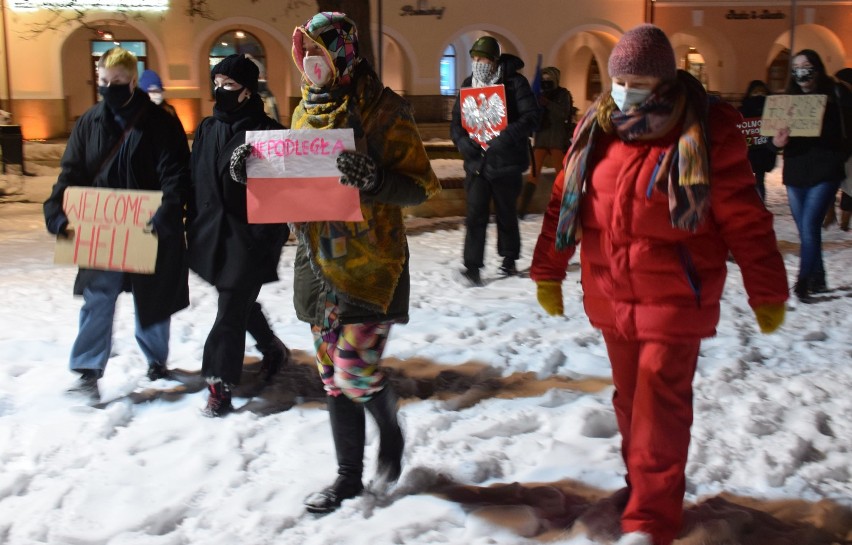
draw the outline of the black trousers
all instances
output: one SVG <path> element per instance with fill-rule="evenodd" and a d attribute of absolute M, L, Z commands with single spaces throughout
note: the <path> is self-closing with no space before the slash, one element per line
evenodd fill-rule
<path fill-rule="evenodd" d="M 464 185 L 466 196 L 466 229 L 463 258 L 465 267 L 469 269 L 478 269 L 484 267 L 484 255 L 487 229 L 490 216 L 490 208 L 493 200 L 497 229 L 497 250 L 499 256 L 515 260 L 519 258 L 521 245 L 517 212 L 517 202 L 523 183 L 522 173 L 493 179 L 469 175 L 466 179 Z"/>
<path fill-rule="evenodd" d="M 227 290 L 219 289 L 218 306 L 217 315 L 204 346 L 202 365 L 202 375 L 207 378 L 217 378 L 228 384 L 238 384 L 240 380 L 245 350 L 245 336 L 246 330 L 254 338 L 260 348 L 268 347 L 276 338 L 257 300 L 262 284 L 245 289 Z"/>

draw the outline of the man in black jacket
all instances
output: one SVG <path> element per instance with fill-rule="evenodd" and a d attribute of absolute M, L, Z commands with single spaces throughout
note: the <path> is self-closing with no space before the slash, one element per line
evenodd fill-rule
<path fill-rule="evenodd" d="M 148 377 L 152 380 L 167 377 L 166 360 L 169 354 L 170 315 L 188 306 L 188 269 L 186 263 L 183 221 L 189 178 L 189 148 L 185 133 L 177 119 L 150 101 L 148 95 L 138 89 L 137 58 L 131 53 L 117 46 L 103 54 L 98 63 L 98 86 L 103 100 L 84 113 L 73 129 L 61 162 L 61 171 L 50 196 L 44 204 L 44 214 L 48 231 L 59 236 L 74 237 L 73 230 L 63 209 L 63 194 L 71 186 L 163 191 L 162 202 L 149 224 L 158 239 L 155 274 L 141 274 L 80 268 L 73 291 L 85 299 L 80 313 L 79 332 L 71 351 L 70 368 L 81 375 L 74 389 L 96 400 L 99 396 L 97 382 L 104 372 L 111 350 L 111 339 L 116 299 L 122 291 L 132 291 L 136 310 L 136 339 L 149 364 Z"/>
<path fill-rule="evenodd" d="M 465 186 L 467 205 L 463 276 L 470 285 L 482 286 L 480 270 L 484 265 L 484 252 L 491 204 L 493 200 L 496 217 L 498 254 L 503 258 L 499 271 L 505 275 L 517 274 L 516 262 L 520 254 L 520 236 L 516 207 L 522 184 L 522 174 L 529 166 L 529 138 L 536 126 L 539 116 L 538 105 L 527 79 L 517 71 L 525 65 L 521 59 L 511 54 L 500 54 L 500 44 L 492 36 L 483 36 L 475 41 L 470 51 L 472 62 L 472 75 L 464 81 L 462 87 L 477 87 L 502 84 L 505 88 L 508 126 L 487 143 L 487 149 L 471 138 L 462 124 L 459 95 L 456 100 L 452 111 L 451 136 L 463 157 L 466 175 Z"/>

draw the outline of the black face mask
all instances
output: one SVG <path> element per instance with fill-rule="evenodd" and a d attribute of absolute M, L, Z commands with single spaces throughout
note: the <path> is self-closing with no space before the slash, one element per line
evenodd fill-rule
<path fill-rule="evenodd" d="M 99 86 L 99 92 L 107 106 L 113 111 L 117 111 L 129 101 L 133 93 L 129 84 L 120 85 Z"/>
<path fill-rule="evenodd" d="M 227 90 L 222 87 L 217 87 L 214 91 L 215 105 L 217 109 L 223 112 L 228 113 L 232 112 L 239 108 L 243 103 L 239 101 L 239 98 L 244 89 L 232 90 Z"/>
<path fill-rule="evenodd" d="M 554 81 L 546 80 L 542 80 L 541 83 L 541 89 L 544 91 L 548 91 L 553 90 L 556 88 L 556 84 Z"/>
<path fill-rule="evenodd" d="M 816 73 L 815 69 L 811 68 L 797 68 L 792 71 L 795 81 L 799 84 L 807 83 L 814 80 Z"/>

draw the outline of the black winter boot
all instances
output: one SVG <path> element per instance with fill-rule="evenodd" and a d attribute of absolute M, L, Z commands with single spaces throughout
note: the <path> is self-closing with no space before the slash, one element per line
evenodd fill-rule
<path fill-rule="evenodd" d="M 161 379 L 169 379 L 171 375 L 166 365 L 160 362 L 155 361 L 149 363 L 148 367 L 147 376 L 149 380 L 153 381 Z"/>
<path fill-rule="evenodd" d="M 233 411 L 231 388 L 221 380 L 208 384 L 209 395 L 206 407 L 202 411 L 203 415 L 210 418 L 216 418 L 224 416 Z"/>
<path fill-rule="evenodd" d="M 338 509 L 343 501 L 360 495 L 363 490 L 362 478 L 365 437 L 365 420 L 364 407 L 342 394 L 335 396 L 328 396 L 327 401 L 333 438 L 338 462 L 338 477 L 333 485 L 311 495 L 305 500 L 306 510 L 312 513 L 328 513 Z"/>
<path fill-rule="evenodd" d="M 509 257 L 505 257 L 502 262 L 501 266 L 499 267 L 499 271 L 502 276 L 517 276 L 518 272 L 516 265 L 516 260 Z"/>
<path fill-rule="evenodd" d="M 805 303 L 809 303 L 813 302 L 813 298 L 811 296 L 809 288 L 809 281 L 806 279 L 801 279 L 795 283 L 793 290 L 800 302 Z"/>
<path fill-rule="evenodd" d="M 67 390 L 69 393 L 80 394 L 92 403 L 97 403 L 100 399 L 98 380 L 102 377 L 102 372 L 97 369 L 84 369 L 80 370 L 74 370 L 80 374 L 80 376 L 73 386 Z"/>
<path fill-rule="evenodd" d="M 525 182 L 518 201 L 518 219 L 524 219 L 531 200 L 537 188 L 537 184 L 530 182 Z"/>
<path fill-rule="evenodd" d="M 270 381 L 277 373 L 283 369 L 290 360 L 290 351 L 286 345 L 278 338 L 274 337 L 271 343 L 267 346 L 257 346 L 263 355 L 260 372 L 264 381 Z"/>
<path fill-rule="evenodd" d="M 378 463 L 375 481 L 388 484 L 398 481 L 401 472 L 402 466 L 402 458 L 404 447 L 404 438 L 397 417 L 398 408 L 397 403 L 397 397 L 390 385 L 386 385 L 383 389 L 366 402 L 365 406 L 377 423 L 380 434 L 380 444 L 378 456 Z"/>

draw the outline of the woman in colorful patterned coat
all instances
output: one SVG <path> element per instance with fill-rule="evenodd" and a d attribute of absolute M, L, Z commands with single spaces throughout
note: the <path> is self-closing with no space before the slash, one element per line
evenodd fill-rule
<path fill-rule="evenodd" d="M 584 308 L 593 326 L 602 331 L 611 363 L 615 389 L 613 403 L 622 440 L 622 452 L 626 466 L 629 497 L 621 519 L 623 535 L 618 545 L 669 545 L 680 530 L 692 412 L 692 385 L 701 339 L 715 334 L 726 273 L 726 259 L 730 251 L 741 269 L 748 298 L 762 333 L 774 331 L 783 321 L 788 288 L 784 265 L 776 244 L 772 218 L 755 190 L 745 142 L 736 125 L 742 117 L 730 106 L 710 100 L 697 80 L 676 69 L 673 49 L 661 30 L 649 24 L 628 31 L 614 48 L 608 64 L 613 89 L 596 102 L 580 123 L 562 175 L 557 179 L 534 254 L 531 276 L 537 283 L 539 302 L 550 315 L 563 313 L 561 283 L 576 245 L 580 243 Z"/>
<path fill-rule="evenodd" d="M 328 512 L 338 508 L 343 500 L 361 494 L 366 410 L 375 418 L 380 434 L 377 482 L 395 482 L 400 474 L 404 440 L 396 418 L 397 400 L 379 364 L 392 324 L 407 322 L 409 290 L 408 251 L 401 207 L 419 204 L 440 191 L 439 182 L 430 165 L 407 102 L 384 86 L 367 62 L 358 56 L 357 28 L 345 14 L 326 12 L 315 15 L 304 25 L 296 28 L 293 37 L 293 60 L 303 76 L 302 99 L 293 114 L 292 129 L 352 128 L 357 150 L 346 150 L 337 159 L 342 184 L 359 189 L 364 222 L 310 222 L 295 225 L 299 243 L 295 264 L 294 297 L 297 316 L 311 325 L 315 343 L 317 363 L 328 397 L 328 405 L 338 464 L 338 477 L 333 485 L 308 498 L 305 505 L 310 512 Z"/>

